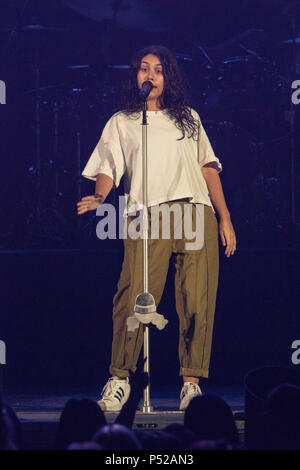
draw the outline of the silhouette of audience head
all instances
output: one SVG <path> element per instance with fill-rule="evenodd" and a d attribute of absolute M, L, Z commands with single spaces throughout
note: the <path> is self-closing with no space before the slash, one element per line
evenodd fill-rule
<path fill-rule="evenodd" d="M 100 428 L 93 436 L 92 440 L 97 443 L 101 446 L 106 450 L 141 450 L 141 446 L 138 440 L 133 431 L 126 427 L 122 425 L 118 424 L 113 424 L 111 425 L 106 425 Z"/>
<path fill-rule="evenodd" d="M 200 396 L 194 397 L 189 404 L 185 412 L 184 421 L 184 425 L 192 431 L 195 435 L 197 440 L 210 440 L 223 439 L 236 448 L 240 446 L 238 434 L 233 415 L 229 405 L 222 399 L 213 395 L 208 394 Z"/>
<path fill-rule="evenodd" d="M 267 437 L 267 446 L 274 449 L 300 449 L 300 429 L 299 425 L 300 421 L 300 387 L 292 384 L 281 384 L 273 389 L 269 394 L 266 401 L 265 412 L 265 426 Z"/>
<path fill-rule="evenodd" d="M 89 441 L 85 442 L 79 442 L 73 443 L 68 446 L 67 450 L 104 450 L 102 446 L 101 446 L 95 442 Z"/>
<path fill-rule="evenodd" d="M 148 432 L 143 436 L 141 435 L 140 437 L 143 449 L 146 450 L 182 450 L 182 443 L 179 438 L 174 435 L 163 430 L 158 430 L 156 431 Z"/>
<path fill-rule="evenodd" d="M 189 449 L 191 445 L 192 442 L 196 439 L 194 434 L 190 429 L 186 427 L 182 424 L 176 423 L 174 423 L 169 425 L 163 430 L 167 433 L 170 434 L 180 440 L 181 445 L 181 449 Z"/>
<path fill-rule="evenodd" d="M 223 439 L 217 439 L 213 440 L 200 440 L 193 443 L 190 448 L 192 450 L 232 450 L 233 446 Z"/>
<path fill-rule="evenodd" d="M 106 424 L 106 421 L 103 412 L 97 404 L 91 400 L 87 399 L 69 399 L 67 402 L 61 414 L 59 425 L 56 437 L 56 447 L 59 449 L 66 449 L 70 444 L 75 442 L 77 443 L 91 440 L 96 431 L 102 426 Z"/>

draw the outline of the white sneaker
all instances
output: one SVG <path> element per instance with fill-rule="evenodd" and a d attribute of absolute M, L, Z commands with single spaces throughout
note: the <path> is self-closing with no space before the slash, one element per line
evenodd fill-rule
<path fill-rule="evenodd" d="M 180 395 L 180 405 L 179 409 L 182 411 L 186 409 L 192 399 L 193 398 L 197 396 L 201 396 L 202 392 L 200 388 L 196 383 L 190 382 L 185 382 L 182 388 Z"/>
<path fill-rule="evenodd" d="M 124 379 L 114 378 L 113 377 L 108 380 L 101 393 L 101 398 L 97 403 L 103 411 L 120 411 L 128 399 L 130 392 L 130 386 L 128 378 Z"/>

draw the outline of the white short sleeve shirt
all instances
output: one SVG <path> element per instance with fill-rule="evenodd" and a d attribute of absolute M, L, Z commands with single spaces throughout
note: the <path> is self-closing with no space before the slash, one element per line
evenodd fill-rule
<path fill-rule="evenodd" d="M 147 111 L 147 131 L 148 181 L 148 206 L 178 199 L 189 198 L 192 203 L 201 203 L 213 207 L 209 195 L 207 186 L 201 170 L 202 165 L 213 162 L 217 171 L 222 172 L 222 166 L 219 160 L 215 155 L 197 112 L 191 108 L 192 115 L 199 123 L 198 140 L 186 136 L 181 141 L 182 133 L 175 125 L 174 121 L 170 119 L 166 111 Z M 117 188 L 123 175 L 125 195 L 128 196 L 126 213 L 130 213 L 131 208 L 138 209 L 142 204 L 143 199 L 142 176 L 142 113 L 132 116 L 128 116 L 120 112 L 113 115 L 106 124 L 100 138 L 82 173 L 87 179 L 96 180 L 98 173 L 104 173 L 112 178 Z"/>

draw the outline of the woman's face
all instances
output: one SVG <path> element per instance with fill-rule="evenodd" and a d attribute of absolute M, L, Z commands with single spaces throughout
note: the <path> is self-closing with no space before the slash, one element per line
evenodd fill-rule
<path fill-rule="evenodd" d="M 140 89 L 145 81 L 150 81 L 154 86 L 148 96 L 147 101 L 156 101 L 159 105 L 159 99 L 162 95 L 164 90 L 164 78 L 162 69 L 162 65 L 159 58 L 155 55 L 151 54 L 148 54 L 142 58 L 139 71 L 138 70 L 137 78 L 138 88 Z"/>

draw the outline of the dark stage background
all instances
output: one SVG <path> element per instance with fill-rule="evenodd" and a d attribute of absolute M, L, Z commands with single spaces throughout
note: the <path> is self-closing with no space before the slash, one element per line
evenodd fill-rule
<path fill-rule="evenodd" d="M 215 150 L 223 165 L 221 178 L 237 236 L 237 253 L 228 260 L 224 255 L 224 248 L 220 247 L 220 280 L 217 304 L 210 381 L 238 384 L 249 369 L 265 365 L 298 366 L 291 363 L 292 342 L 300 338 L 298 298 L 299 282 L 300 171 L 299 158 L 299 106 L 291 102 L 292 82 L 300 78 L 300 2 L 284 0 L 188 0 L 176 3 L 170 0 L 134 1 L 59 0 L 42 1 L 0 0 L 0 79 L 6 83 L 6 104 L 0 107 L 1 196 L 0 215 L 1 282 L 2 290 L 0 339 L 6 342 L 5 387 L 18 390 L 98 387 L 106 378 L 110 356 L 112 298 L 116 288 L 123 256 L 122 242 L 114 240 L 101 241 L 96 237 L 95 228 L 98 221 L 94 214 L 76 216 L 76 202 L 84 195 L 94 193 L 94 184 L 81 178 L 80 174 L 97 142 L 106 121 L 118 107 L 131 56 L 140 47 L 154 43 L 166 45 L 175 53 L 186 77 L 192 106 L 198 111 Z M 167 316 L 169 323 L 163 333 L 151 328 L 151 366 L 153 383 L 169 385 L 178 381 L 177 338 L 177 319 L 173 299 L 173 271 L 171 267 L 164 295 L 158 310 Z M 122 185 L 107 199 L 115 205 L 122 190 Z"/>

